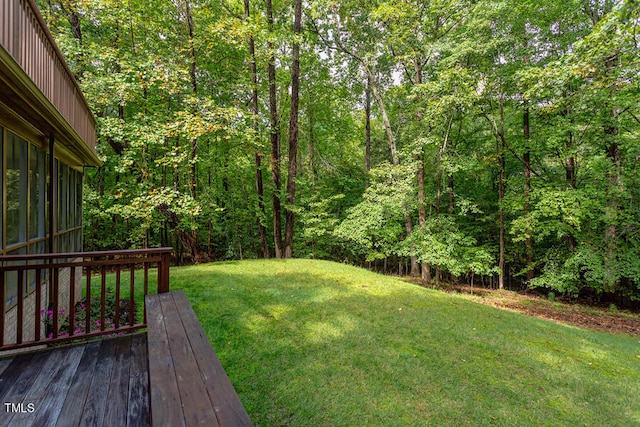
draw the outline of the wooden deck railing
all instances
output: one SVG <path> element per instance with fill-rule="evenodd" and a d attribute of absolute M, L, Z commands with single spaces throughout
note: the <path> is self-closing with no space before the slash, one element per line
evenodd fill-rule
<path fill-rule="evenodd" d="M 146 310 L 144 306 L 144 296 L 150 292 L 150 270 L 157 270 L 157 293 L 169 292 L 169 268 L 171 248 L 152 249 L 31 255 L 0 256 L 0 299 L 2 306 L 0 313 L 0 351 L 38 345 L 58 343 L 106 335 L 119 334 L 146 327 Z M 14 280 L 17 285 L 17 297 L 11 308 L 5 303 L 8 280 Z M 143 308 L 143 319 L 136 319 L 136 305 Z M 9 324 L 16 325 L 6 333 Z"/>
<path fill-rule="evenodd" d="M 1 0 L 0 5 L 0 43 L 22 69 L 91 149 L 95 152 L 95 130 L 96 124 L 95 119 L 91 111 L 61 53 L 45 24 L 38 10 L 34 0 Z"/>

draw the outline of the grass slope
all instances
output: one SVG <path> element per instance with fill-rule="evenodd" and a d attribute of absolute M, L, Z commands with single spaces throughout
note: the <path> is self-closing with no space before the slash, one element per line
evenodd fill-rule
<path fill-rule="evenodd" d="M 425 289 L 361 269 L 330 262 L 306 260 L 261 260 L 219 263 L 172 269 L 171 288 L 184 290 L 256 426 L 489 426 L 625 426 L 640 425 L 640 345 L 637 338 L 577 329 L 474 303 L 457 296 Z"/>

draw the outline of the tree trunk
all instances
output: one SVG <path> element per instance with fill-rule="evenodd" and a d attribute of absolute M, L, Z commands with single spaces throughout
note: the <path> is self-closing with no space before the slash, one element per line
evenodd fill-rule
<path fill-rule="evenodd" d="M 287 203 L 285 227 L 284 258 L 291 258 L 293 255 L 293 239 L 295 215 L 294 213 L 295 197 L 295 180 L 297 172 L 298 128 L 299 98 L 299 89 L 300 67 L 299 58 L 300 44 L 298 39 L 301 29 L 302 0 L 295 0 L 294 25 L 294 36 L 296 37 L 292 47 L 291 90 L 291 107 L 289 129 L 289 158 L 287 184 Z"/>
<path fill-rule="evenodd" d="M 498 157 L 500 166 L 499 179 L 499 198 L 498 202 L 499 208 L 499 267 L 498 289 L 504 289 L 505 252 L 505 236 L 504 213 L 503 202 L 505 194 L 506 165 L 505 158 L 505 151 L 504 136 L 503 133 L 498 146 Z M 502 103 L 500 107 L 501 111 L 501 120 L 504 120 L 503 116 Z M 502 131 L 505 129 L 502 126 Z"/>
<path fill-rule="evenodd" d="M 189 0 L 185 0 L 185 10 L 187 25 L 189 40 L 189 53 L 190 75 L 191 87 L 193 96 L 197 97 L 197 86 L 196 63 L 196 56 L 194 44 L 194 29 L 193 20 L 191 12 L 191 8 Z M 196 159 L 198 143 L 196 138 L 191 139 L 191 149 L 190 154 L 191 164 L 189 188 L 191 197 L 195 199 L 196 195 L 197 175 L 197 164 Z"/>
<path fill-rule="evenodd" d="M 449 174 L 448 179 L 448 194 L 449 198 L 448 213 L 451 215 L 453 215 L 455 211 L 455 207 L 454 186 L 454 178 L 453 174 Z"/>
<path fill-rule="evenodd" d="M 309 175 L 311 183 L 314 187 L 314 192 L 316 192 L 315 183 L 316 168 L 315 163 L 315 147 L 314 128 L 313 111 L 311 97 L 311 92 L 312 91 L 308 90 L 307 95 L 308 109 L 307 113 L 308 121 L 308 161 Z"/>
<path fill-rule="evenodd" d="M 607 207 L 605 217 L 606 224 L 605 237 L 606 252 L 605 267 L 609 277 L 605 278 L 605 289 L 610 292 L 614 291 L 618 284 L 618 274 L 614 272 L 617 255 L 618 237 L 617 222 L 619 206 L 618 205 L 618 195 L 622 181 L 622 153 L 617 138 L 619 129 L 615 123 L 619 112 L 613 107 L 610 111 L 610 122 L 605 124 L 604 131 L 607 144 L 606 154 L 611 163 L 611 167 L 608 173 L 607 198 Z M 616 66 L 617 54 L 608 59 L 606 63 L 607 72 Z"/>
<path fill-rule="evenodd" d="M 418 192 L 418 215 L 419 225 L 422 229 L 426 222 L 425 190 L 424 152 L 424 148 L 423 146 L 417 159 L 417 170 Z M 427 285 L 431 280 L 431 276 L 430 265 L 427 263 L 422 263 L 421 268 L 421 279 L 423 285 Z"/>
<path fill-rule="evenodd" d="M 72 31 L 73 38 L 77 40 L 79 45 L 82 45 L 83 39 L 81 27 L 80 14 L 79 14 L 74 0 L 64 2 L 61 1 L 59 5 L 65 12 Z M 81 81 L 83 76 L 85 59 L 84 57 L 84 53 L 80 53 L 77 58 L 80 66 L 76 68 L 77 72 L 73 76 L 79 81 Z M 53 5 L 49 1 L 50 9 L 53 9 Z"/>
<path fill-rule="evenodd" d="M 443 180 L 443 159 L 446 152 L 452 127 L 455 112 L 453 112 L 449 120 L 442 145 L 439 150 L 438 157 L 438 168 L 436 188 L 436 216 L 439 216 L 441 212 L 441 204 Z M 436 286 L 438 286 L 442 277 L 441 268 L 437 264 L 435 273 L 436 277 Z"/>
<path fill-rule="evenodd" d="M 576 159 L 573 154 L 573 148 L 574 138 L 573 131 L 569 131 L 565 145 L 567 156 L 564 162 L 565 172 L 565 178 L 566 188 L 570 188 L 573 190 L 577 190 L 577 172 Z M 577 247 L 577 239 L 571 231 L 568 235 L 569 252 L 574 252 Z M 568 109 L 564 109 L 561 114 L 565 118 L 569 117 L 569 121 L 572 125 L 574 120 L 570 117 L 570 113 Z"/>
<path fill-rule="evenodd" d="M 525 145 L 525 152 L 523 156 L 524 164 L 524 215 L 528 216 L 530 213 L 531 169 L 530 164 L 530 152 L 529 148 L 530 136 L 530 119 L 529 108 L 525 107 L 523 118 L 523 130 Z M 526 229 L 525 245 L 527 278 L 526 286 L 528 287 L 534 276 L 534 255 L 533 240 L 531 236 L 532 230 Z"/>
<path fill-rule="evenodd" d="M 182 245 L 189 253 L 190 257 L 195 264 L 209 261 L 207 254 L 202 254 L 199 248 L 197 240 L 194 238 L 193 233 L 181 229 L 179 219 L 176 213 L 171 210 L 168 205 L 162 203 L 157 208 L 167 219 L 168 226 L 174 230 L 176 237 Z"/>
<path fill-rule="evenodd" d="M 372 94 L 378 105 L 382 119 L 388 141 L 393 166 L 399 166 L 399 160 L 397 153 L 395 138 L 393 134 L 388 116 L 382 99 L 378 92 L 376 83 L 373 74 L 369 68 L 367 68 L 367 72 L 370 84 Z"/>
<path fill-rule="evenodd" d="M 264 258 L 269 258 L 269 251 L 267 241 L 266 228 L 262 221 L 266 216 L 264 202 L 264 190 L 262 172 L 262 155 L 258 149 L 255 150 L 255 182 L 259 213 L 257 219 L 257 223 L 260 241 L 261 255 Z M 250 59 L 250 70 L 252 90 L 251 93 L 251 102 L 253 118 L 252 123 L 252 128 L 257 136 L 259 130 L 258 126 L 259 108 L 258 92 L 257 67 L 255 56 L 255 42 L 252 36 L 248 36 L 248 44 Z M 244 0 L 244 5 L 245 19 L 249 19 L 250 15 L 250 0 Z"/>
<path fill-rule="evenodd" d="M 371 168 L 371 163 L 370 159 L 371 155 L 371 78 L 369 75 L 367 78 L 367 85 L 365 93 L 365 166 L 366 172 L 369 172 Z"/>
<path fill-rule="evenodd" d="M 276 87 L 276 74 L 274 46 L 271 40 L 268 44 L 269 55 L 268 66 L 269 100 L 270 122 L 271 157 L 272 175 L 272 179 L 274 183 L 275 189 L 272 195 L 273 209 L 273 226 L 274 236 L 275 258 L 283 258 L 282 228 L 280 194 L 281 190 L 280 163 L 280 135 L 277 108 Z M 273 21 L 272 0 L 266 0 L 266 9 L 269 31 L 273 32 Z"/>

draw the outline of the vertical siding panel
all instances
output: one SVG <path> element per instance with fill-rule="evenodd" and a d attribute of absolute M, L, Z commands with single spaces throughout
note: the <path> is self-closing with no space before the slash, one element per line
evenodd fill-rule
<path fill-rule="evenodd" d="M 37 10 L 32 9 L 35 5 L 32 0 L 1 0 L 0 5 L 0 42 L 13 58 L 91 149 L 95 152 L 95 120 L 66 65 L 63 61 L 59 52 L 50 41 L 49 31 L 42 27 L 41 18 Z"/>

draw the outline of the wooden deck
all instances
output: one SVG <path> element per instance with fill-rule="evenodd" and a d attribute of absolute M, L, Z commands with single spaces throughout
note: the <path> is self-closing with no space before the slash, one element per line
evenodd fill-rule
<path fill-rule="evenodd" d="M 146 332 L 121 337 L 96 341 L 85 344 L 65 347 L 0 359 L 0 412 L 0 426 L 150 426 L 150 414 L 147 347 Z"/>
<path fill-rule="evenodd" d="M 147 331 L 75 345 L 69 345 L 0 359 L 0 426 L 62 426 L 165 426 L 170 427 L 202 425 L 206 426 L 251 427 L 252 423 L 183 292 L 179 291 L 146 296 Z"/>

